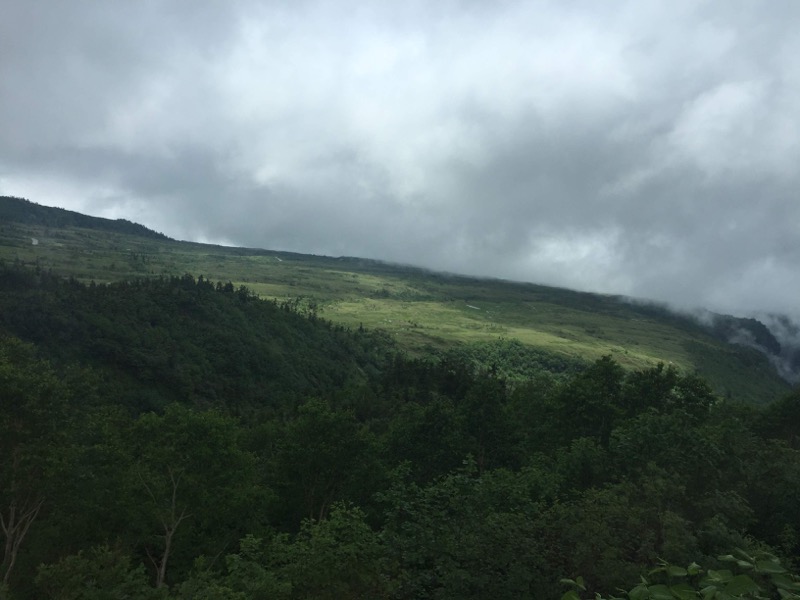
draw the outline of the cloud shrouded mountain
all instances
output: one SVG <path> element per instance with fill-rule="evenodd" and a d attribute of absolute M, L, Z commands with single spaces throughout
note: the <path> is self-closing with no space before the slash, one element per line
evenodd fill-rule
<path fill-rule="evenodd" d="M 175 237 L 325 254 L 365 256 L 460 272 L 624 294 L 745 315 L 759 311 L 798 314 L 800 247 L 800 36 L 796 35 L 800 4 L 759 2 L 474 2 L 466 0 L 440 3 L 204 2 L 68 4 L 9 0 L 0 29 L 0 192 L 98 215 L 129 218 Z"/>

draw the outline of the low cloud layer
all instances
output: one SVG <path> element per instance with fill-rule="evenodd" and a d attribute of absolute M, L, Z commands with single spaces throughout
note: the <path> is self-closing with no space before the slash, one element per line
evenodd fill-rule
<path fill-rule="evenodd" d="M 491 2 L 264 2 L 74 3 L 9 0 L 0 27 L 0 192 L 97 215 L 132 219 L 179 238 L 325 254 L 371 257 L 453 271 L 616 293 L 739 314 L 782 312 L 797 316 L 800 293 L 800 37 L 796 35 L 800 4 L 764 2 Z"/>

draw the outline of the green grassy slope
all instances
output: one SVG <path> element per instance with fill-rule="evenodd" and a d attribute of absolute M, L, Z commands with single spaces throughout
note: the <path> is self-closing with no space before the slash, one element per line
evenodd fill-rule
<path fill-rule="evenodd" d="M 619 298 L 529 284 L 454 276 L 362 259 L 322 257 L 257 249 L 235 248 L 185 242 L 105 229 L 93 221 L 93 229 L 6 220 L 0 222 L 0 260 L 34 265 L 85 281 L 108 282 L 143 277 L 189 273 L 211 279 L 243 284 L 263 298 L 294 299 L 328 319 L 354 328 L 385 329 L 406 351 L 416 354 L 501 339 L 515 340 L 565 359 L 593 360 L 609 354 L 626 367 L 639 368 L 662 361 L 672 363 L 687 372 L 699 372 L 721 394 L 743 401 L 761 403 L 770 401 L 789 390 L 765 358 L 753 350 L 721 342 L 697 324 L 660 309 L 627 303 Z"/>

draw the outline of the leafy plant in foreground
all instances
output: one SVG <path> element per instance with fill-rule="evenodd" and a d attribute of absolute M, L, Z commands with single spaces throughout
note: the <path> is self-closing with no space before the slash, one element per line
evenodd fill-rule
<path fill-rule="evenodd" d="M 663 562 L 646 577 L 642 576 L 640 583 L 629 590 L 621 590 L 618 595 L 604 596 L 596 592 L 594 600 L 689 600 L 699 598 L 706 600 L 769 600 L 776 597 L 785 600 L 800 600 L 800 577 L 784 568 L 776 556 L 763 551 L 751 553 L 736 548 L 735 553 L 718 557 L 721 562 L 731 563 L 742 572 L 737 574 L 728 569 L 704 569 L 694 562 L 685 568 Z M 572 588 L 562 596 L 562 600 L 581 600 L 581 593 L 586 592 L 586 586 L 582 576 L 575 579 L 562 579 L 561 581 Z"/>

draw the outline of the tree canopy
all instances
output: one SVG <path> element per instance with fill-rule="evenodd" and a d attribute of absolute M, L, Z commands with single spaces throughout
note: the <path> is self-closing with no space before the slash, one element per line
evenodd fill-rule
<path fill-rule="evenodd" d="M 515 352 L 495 368 L 451 354 L 432 358 L 402 356 L 381 334 L 344 330 L 294 306 L 262 301 L 245 289 L 189 276 L 107 285 L 89 285 L 5 266 L 0 272 L 0 520 L 3 536 L 2 595 L 19 600 L 34 598 L 561 598 L 697 598 L 794 597 L 800 546 L 800 452 L 796 434 L 800 414 L 796 392 L 762 408 L 739 405 L 714 395 L 703 379 L 663 364 L 628 372 L 607 356 L 584 368 L 553 369 L 535 362 L 522 370 Z"/>

